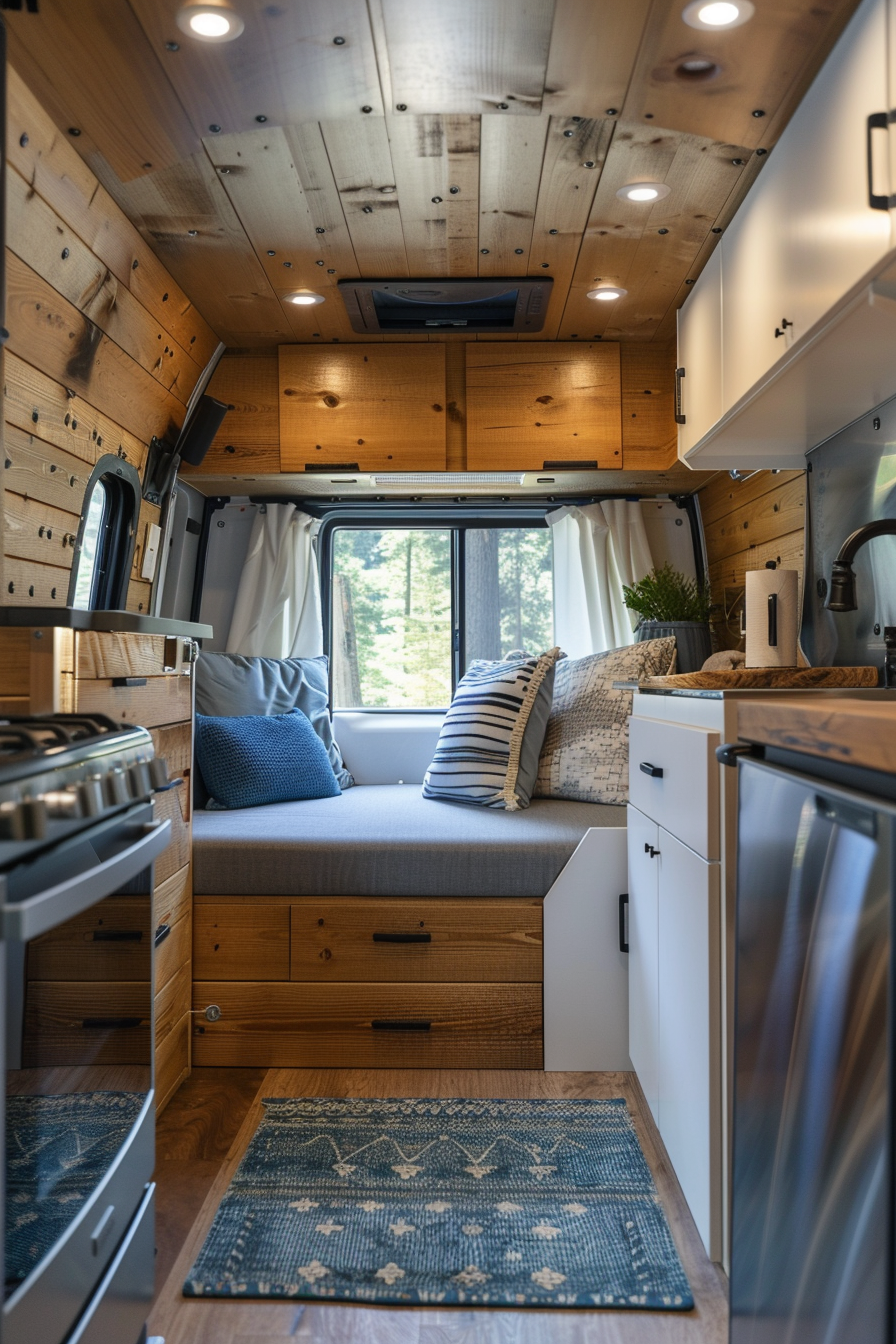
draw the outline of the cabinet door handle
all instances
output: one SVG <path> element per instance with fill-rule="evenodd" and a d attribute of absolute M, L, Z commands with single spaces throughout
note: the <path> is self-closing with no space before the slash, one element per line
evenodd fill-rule
<path fill-rule="evenodd" d="M 686 369 L 683 367 L 677 367 L 675 371 L 675 413 L 674 417 L 676 424 L 682 425 L 686 424 L 686 417 L 682 411 L 682 396 L 681 381 L 686 375 Z"/>
<path fill-rule="evenodd" d="M 629 893 L 623 893 L 619 895 L 619 906 L 618 910 L 619 924 L 619 950 L 624 953 L 629 953 L 629 944 L 626 938 L 626 910 L 629 900 Z"/>
<path fill-rule="evenodd" d="M 382 932 L 374 932 L 371 939 L 375 942 L 386 943 L 431 943 L 432 936 L 430 932 L 391 933 Z"/>
<path fill-rule="evenodd" d="M 652 778 L 658 778 L 660 779 L 664 777 L 664 771 L 662 767 L 658 767 L 648 762 L 640 762 L 640 771 Z"/>
<path fill-rule="evenodd" d="M 777 338 L 785 335 L 787 328 L 793 326 L 793 322 L 785 318 L 782 320 L 780 328 L 776 326 L 775 333 L 775 338 Z"/>
<path fill-rule="evenodd" d="M 406 1030 L 419 1031 L 429 1031 L 431 1027 L 431 1021 L 425 1020 L 372 1020 L 371 1025 L 373 1030 L 400 1031 Z"/>
<path fill-rule="evenodd" d="M 872 146 L 873 140 L 873 131 L 879 129 L 888 130 L 891 116 L 886 111 L 869 115 L 867 119 L 866 138 L 868 201 L 870 209 L 887 210 L 896 203 L 896 198 L 874 193 L 873 152 Z"/>
<path fill-rule="evenodd" d="M 644 848 L 644 852 L 652 858 L 654 858 L 660 855 L 660 850 L 645 842 Z"/>
<path fill-rule="evenodd" d="M 161 923 L 155 931 L 154 938 L 154 947 L 157 948 L 167 939 L 171 932 L 171 926 L 166 923 Z"/>
<path fill-rule="evenodd" d="M 111 678 L 111 684 L 113 688 L 132 688 L 143 687 L 147 685 L 147 677 L 136 677 L 120 676 Z"/>

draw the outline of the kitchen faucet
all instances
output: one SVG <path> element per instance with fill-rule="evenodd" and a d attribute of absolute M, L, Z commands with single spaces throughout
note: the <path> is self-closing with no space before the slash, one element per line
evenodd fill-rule
<path fill-rule="evenodd" d="M 830 594 L 826 605 L 829 610 L 840 612 L 857 610 L 856 581 L 852 563 L 858 550 L 869 540 L 882 535 L 896 535 L 896 519 L 882 519 L 867 524 L 854 531 L 843 543 L 832 567 Z M 889 626 L 884 628 L 885 652 L 883 684 L 888 687 L 896 686 L 896 627 Z"/>
<path fill-rule="evenodd" d="M 852 533 L 843 543 L 832 567 L 830 594 L 826 605 L 828 609 L 837 612 L 857 610 L 856 583 L 852 563 L 858 550 L 867 542 L 876 537 L 883 535 L 896 535 L 896 519 L 882 519 L 864 525 Z"/>

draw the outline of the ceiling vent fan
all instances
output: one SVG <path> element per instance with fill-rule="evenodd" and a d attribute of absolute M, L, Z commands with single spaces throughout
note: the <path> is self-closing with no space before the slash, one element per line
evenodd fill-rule
<path fill-rule="evenodd" d="M 353 330 L 365 334 L 432 333 L 440 330 L 472 333 L 535 332 L 543 329 L 553 281 L 549 278 L 514 277 L 437 280 L 345 280 L 338 283 Z"/>

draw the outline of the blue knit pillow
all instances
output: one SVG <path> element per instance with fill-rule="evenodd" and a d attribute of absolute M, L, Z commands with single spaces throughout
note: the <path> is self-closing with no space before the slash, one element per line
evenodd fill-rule
<path fill-rule="evenodd" d="M 341 793 L 325 747 L 308 718 L 300 709 L 294 709 L 291 713 L 269 716 L 212 717 L 196 714 L 196 757 L 211 797 L 210 806 L 233 809 L 286 801 L 330 797 Z"/>

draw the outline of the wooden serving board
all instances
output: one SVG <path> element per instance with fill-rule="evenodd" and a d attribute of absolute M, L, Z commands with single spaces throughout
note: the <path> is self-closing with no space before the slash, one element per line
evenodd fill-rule
<path fill-rule="evenodd" d="M 860 667 L 774 668 L 739 669 L 646 677 L 639 682 L 640 689 L 675 690 L 724 690 L 832 687 L 853 688 L 866 688 L 877 687 L 879 678 L 878 667 Z"/>

